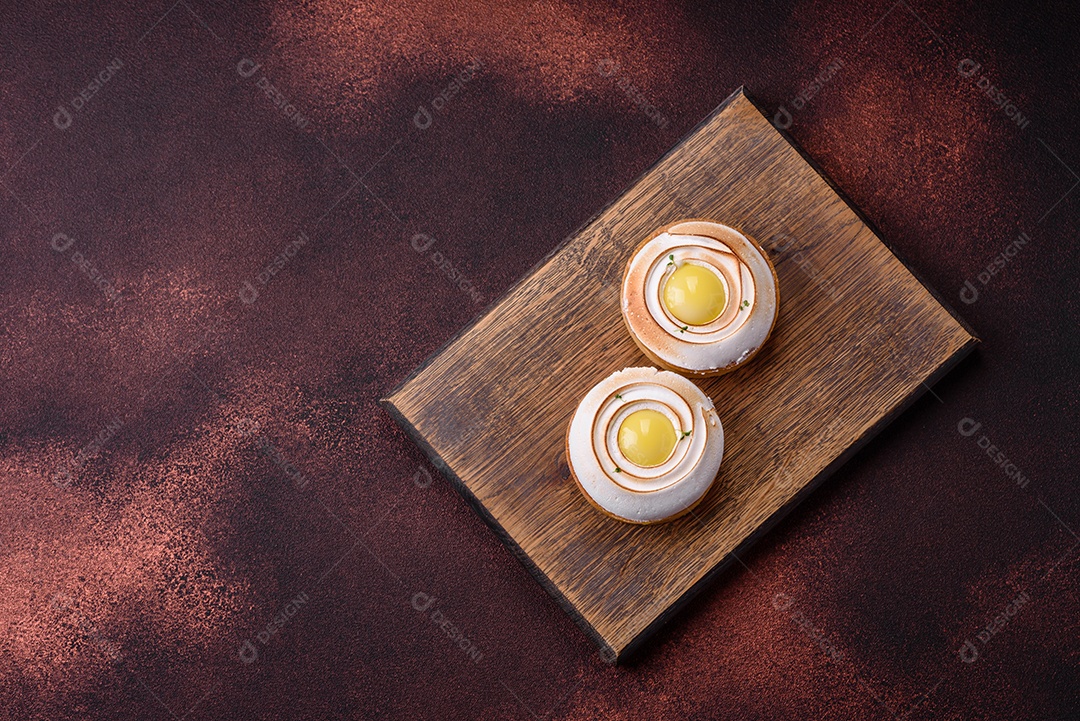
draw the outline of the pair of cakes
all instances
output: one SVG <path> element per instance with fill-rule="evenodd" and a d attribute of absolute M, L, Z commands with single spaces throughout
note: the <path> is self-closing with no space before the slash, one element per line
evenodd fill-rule
<path fill-rule="evenodd" d="M 621 290 L 621 311 L 628 331 L 643 353 L 663 370 L 652 367 L 626 368 L 611 375 L 588 391 L 577 407 L 567 430 L 567 462 L 571 474 L 588 501 L 608 515 L 629 523 L 648 524 L 671 520 L 688 512 L 704 497 L 720 469 L 724 447 L 724 431 L 711 399 L 686 377 L 706 377 L 731 372 L 754 357 L 770 335 L 779 310 L 778 283 L 773 265 L 758 244 L 740 231 L 711 221 L 687 220 L 659 229 L 636 249 L 628 263 Z"/>

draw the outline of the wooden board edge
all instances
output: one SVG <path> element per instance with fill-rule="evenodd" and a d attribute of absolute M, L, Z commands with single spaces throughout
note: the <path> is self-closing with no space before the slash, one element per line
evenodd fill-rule
<path fill-rule="evenodd" d="M 908 271 L 972 338 L 978 339 L 976 332 L 945 298 L 888 243 L 876 226 L 851 199 L 801 146 L 796 139 L 785 130 L 772 123 L 764 106 L 750 94 L 744 91 L 743 95 L 763 117 L 802 158 L 811 168 L 837 195 L 842 201 L 873 234 L 876 238 Z"/>
<path fill-rule="evenodd" d="M 969 339 L 934 371 L 917 385 L 911 393 L 878 420 L 859 438 L 797 492 L 793 498 L 764 521 L 732 552 L 707 572 L 683 594 L 626 644 L 616 650 L 616 664 L 624 664 L 637 656 L 650 638 L 681 611 L 685 606 L 722 574 L 740 554 L 746 551 L 767 534 L 826 480 L 926 393 L 930 387 L 950 371 L 979 345 L 979 340 L 969 333 Z"/>
<path fill-rule="evenodd" d="M 562 609 L 600 649 L 600 655 L 607 663 L 616 663 L 617 652 L 574 606 L 510 535 L 464 482 L 427 442 L 419 431 L 396 406 L 391 399 L 381 399 L 379 403 L 426 455 L 431 463 L 450 481 L 452 486 L 477 513 L 539 584 L 559 605 Z"/>
<path fill-rule="evenodd" d="M 455 343 L 491 313 L 493 309 L 533 276 L 568 244 L 605 213 L 656 167 L 681 147 L 689 139 L 739 97 L 746 97 L 745 87 L 741 85 L 688 131 L 667 151 L 623 187 L 618 193 L 587 220 L 568 235 L 481 311 L 469 322 L 442 344 L 405 378 L 392 389 L 381 402 L 390 400 L 397 395 L 412 381 L 430 365 L 450 346 Z"/>

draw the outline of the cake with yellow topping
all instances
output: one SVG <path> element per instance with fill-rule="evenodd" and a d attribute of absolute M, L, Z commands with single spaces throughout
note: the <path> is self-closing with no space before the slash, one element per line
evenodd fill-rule
<path fill-rule="evenodd" d="M 598 383 L 584 395 L 568 425 L 566 446 L 568 467 L 579 488 L 592 505 L 616 519 L 637 524 L 648 524 L 671 520 L 688 512 L 705 496 L 720 468 L 724 445 L 723 428 L 712 402 L 693 382 L 677 374 L 648 367 L 622 369 Z"/>
<path fill-rule="evenodd" d="M 687 220 L 659 229 L 636 249 L 629 261 L 622 285 L 621 309 L 628 331 L 646 356 L 664 368 L 689 375 L 708 376 L 729 372 L 750 360 L 761 349 L 773 329 L 779 310 L 779 285 L 772 263 L 758 244 L 748 236 L 728 226 L 705 220 Z"/>

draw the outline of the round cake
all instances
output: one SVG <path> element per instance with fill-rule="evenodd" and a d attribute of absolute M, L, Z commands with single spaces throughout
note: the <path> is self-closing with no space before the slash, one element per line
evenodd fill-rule
<path fill-rule="evenodd" d="M 779 310 L 779 284 L 771 260 L 754 240 L 733 228 L 708 220 L 686 220 L 659 229 L 640 245 L 629 260 L 623 281 L 621 304 L 623 318 L 631 335 L 646 356 L 664 368 L 689 375 L 710 376 L 729 372 L 750 360 L 761 348 L 771 333 Z"/>
<path fill-rule="evenodd" d="M 604 513 L 629 523 L 648 524 L 671 520 L 688 512 L 702 499 L 717 476 L 723 455 L 723 428 L 710 399 L 691 381 L 677 374 L 649 367 L 619 370 L 594 386 L 581 400 L 569 424 L 566 446 L 569 471 L 588 501 Z"/>

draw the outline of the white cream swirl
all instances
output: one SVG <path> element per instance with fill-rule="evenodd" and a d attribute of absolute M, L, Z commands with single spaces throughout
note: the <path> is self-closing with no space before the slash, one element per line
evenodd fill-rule
<path fill-rule="evenodd" d="M 674 518 L 686 512 L 702 498 L 716 477 L 723 455 L 723 429 L 711 400 L 689 380 L 673 373 L 652 368 L 627 368 L 611 375 L 592 388 L 582 399 L 568 427 L 567 440 L 568 465 L 581 490 L 591 502 L 612 516 L 633 523 L 654 523 Z M 679 439 L 669 458 L 656 467 L 638 466 L 623 455 L 618 442 L 618 433 L 623 421 L 632 413 L 646 409 L 658 412 L 670 419 Z"/>
<path fill-rule="evenodd" d="M 640 246 L 629 261 L 622 288 L 622 314 L 634 341 L 651 359 L 667 368 L 695 375 L 713 375 L 729 371 L 747 361 L 760 349 L 771 332 L 779 310 L 778 284 L 772 264 L 755 242 L 733 228 L 709 221 L 685 221 L 662 229 Z M 725 304 L 718 317 L 702 325 L 691 325 L 681 322 L 666 307 L 663 297 L 665 285 L 675 269 L 687 264 L 703 266 L 718 277 L 724 290 Z"/>

